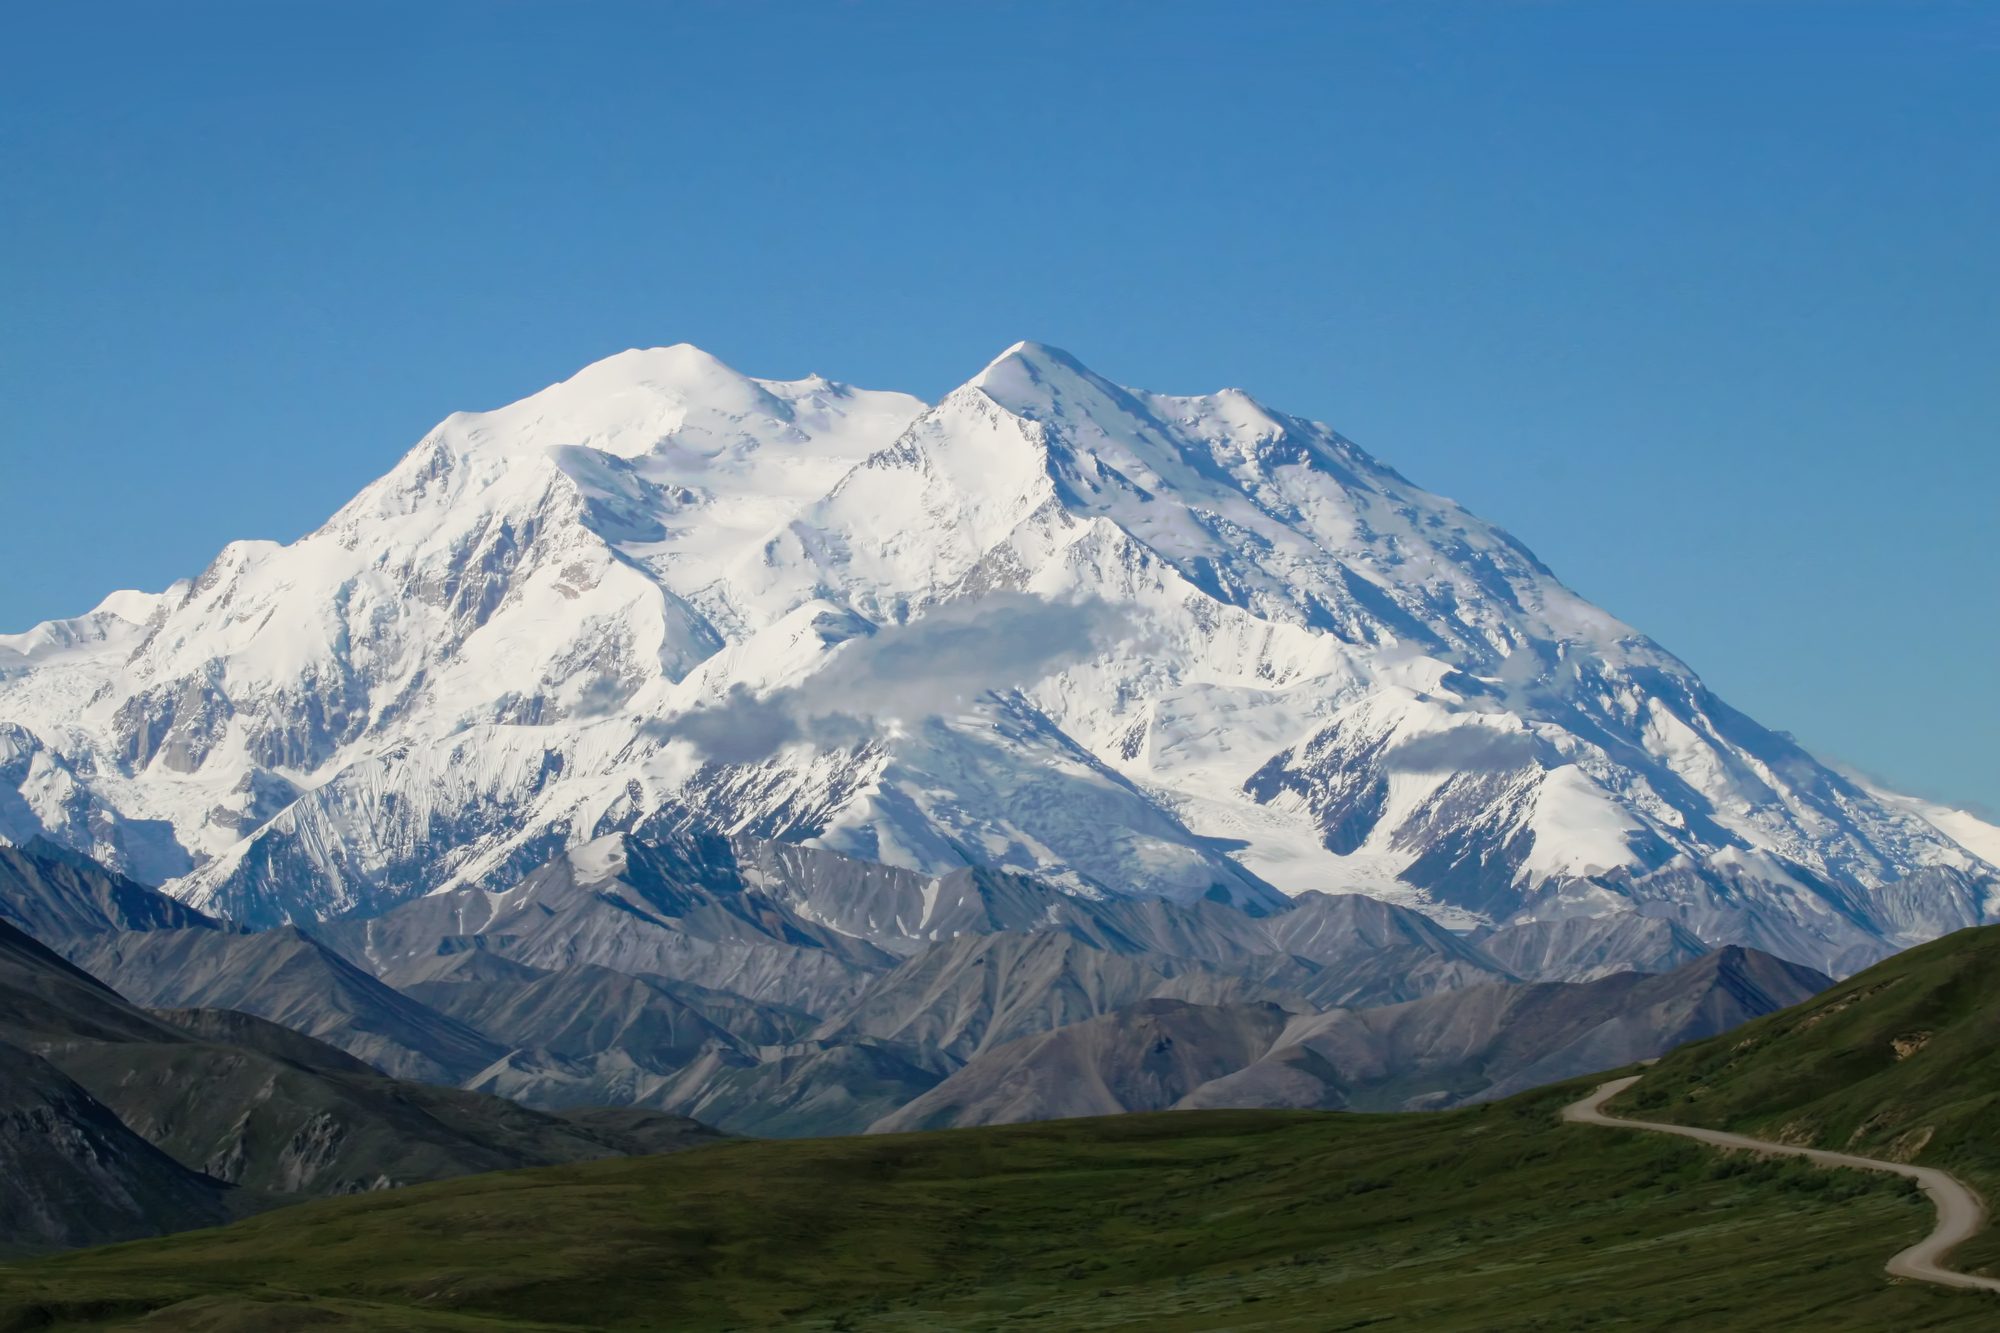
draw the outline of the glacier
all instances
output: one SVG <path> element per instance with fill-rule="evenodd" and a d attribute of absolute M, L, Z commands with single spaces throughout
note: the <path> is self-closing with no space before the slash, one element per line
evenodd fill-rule
<path fill-rule="evenodd" d="M 0 637 L 0 839 L 70 846 L 199 907 L 257 927 L 372 914 L 425 893 L 509 886 L 560 852 L 615 832 L 669 838 L 695 831 L 794 842 L 938 876 L 966 864 L 1037 875 L 1085 897 L 1211 898 L 1271 914 L 1305 891 L 1372 894 L 1462 930 L 1627 914 L 1664 919 L 1711 945 L 1744 944 L 1838 974 L 2000 910 L 2000 831 L 1969 814 L 1862 785 L 1725 704 L 1668 650 L 1575 594 L 1513 537 L 1403 477 L 1326 426 L 1271 410 L 1240 390 L 1174 397 L 1113 385 L 1060 350 L 1021 342 L 936 403 L 824 379 L 757 380 L 688 345 L 623 352 L 506 408 L 450 416 L 317 530 L 293 543 L 233 542 L 200 574 L 156 594 L 117 592 L 88 614 Z"/>

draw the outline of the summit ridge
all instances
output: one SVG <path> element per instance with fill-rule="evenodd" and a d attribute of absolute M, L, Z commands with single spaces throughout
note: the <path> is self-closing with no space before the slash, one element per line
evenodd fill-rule
<path fill-rule="evenodd" d="M 1839 974 L 1903 945 L 1994 917 L 2000 833 L 1968 815 L 1865 788 L 1722 702 L 1668 650 L 1575 594 L 1513 537 L 1408 480 L 1326 426 L 1269 409 L 1239 390 L 1171 397 L 1112 384 L 1063 351 L 1023 341 L 935 404 L 827 380 L 758 380 L 689 345 L 623 352 L 505 408 L 450 416 L 320 528 L 294 543 L 234 542 L 199 576 L 159 594 L 117 593 L 87 615 L 0 637 L 0 839 L 66 844 L 206 910 L 260 926 L 374 911 L 456 885 L 504 887 L 558 851 L 603 835 L 695 829 L 794 841 L 939 875 L 967 863 L 1044 876 L 1086 896 L 1220 897 L 1265 911 L 1306 890 L 1371 893 L 1465 928 L 1632 913 L 1665 918 L 1711 945 L 1741 943 Z"/>

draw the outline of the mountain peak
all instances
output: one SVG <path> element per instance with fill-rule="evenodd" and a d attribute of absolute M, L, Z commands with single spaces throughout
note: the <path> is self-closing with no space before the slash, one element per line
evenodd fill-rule
<path fill-rule="evenodd" d="M 502 888 L 531 860 L 613 828 L 706 828 L 790 836 L 932 876 L 972 860 L 1107 895 L 1362 891 L 1466 924 L 1648 909 L 1713 943 L 1753 943 L 1835 969 L 1988 914 L 1996 871 L 1951 840 L 2000 836 L 1872 797 L 1716 702 L 1686 667 L 1566 589 L 1504 532 L 1394 474 L 1311 420 L 1266 413 L 1240 391 L 1181 397 L 1119 387 L 1049 344 L 1018 341 L 935 409 L 907 395 L 747 376 L 688 343 L 623 351 L 508 407 L 451 417 L 321 530 L 292 545 L 234 544 L 183 596 L 117 599 L 95 620 L 0 642 L 0 838 L 51 837 L 221 912 L 271 922 L 382 906 L 445 881 Z M 576 852 L 587 874 L 653 872 L 614 841 Z M 700 726 L 745 739 L 741 759 L 720 760 L 687 743 Z M 1825 914 L 1822 892 L 1837 892 L 1852 916 Z M 701 869 L 692 851 L 661 882 Z"/>
<path fill-rule="evenodd" d="M 968 387 L 981 389 L 1002 406 L 1019 411 L 1017 404 L 1049 402 L 1052 398 L 1064 396 L 1063 390 L 1084 383 L 1105 388 L 1111 387 L 1068 352 L 1050 345 L 1032 341 L 1019 341 L 1005 350 L 968 382 Z"/>
<path fill-rule="evenodd" d="M 758 413 L 783 417 L 785 408 L 759 381 L 733 368 L 717 356 L 687 342 L 664 346 L 628 349 L 591 364 L 567 380 L 526 401 L 533 402 L 556 396 L 567 404 L 581 400 L 594 403 L 605 398 L 642 390 L 662 399 L 728 413 Z"/>
<path fill-rule="evenodd" d="M 982 375 L 1009 364 L 1015 364 L 1031 367 L 1042 366 L 1046 367 L 1059 366 L 1073 373 L 1090 373 L 1073 354 L 1052 345 L 1033 340 L 1021 340 L 1012 344 L 989 362 Z"/>
<path fill-rule="evenodd" d="M 628 348 L 585 366 L 573 379 L 609 369 L 673 378 L 696 378 L 714 375 L 748 379 L 711 352 L 691 343 L 680 342 L 671 344 Z"/>

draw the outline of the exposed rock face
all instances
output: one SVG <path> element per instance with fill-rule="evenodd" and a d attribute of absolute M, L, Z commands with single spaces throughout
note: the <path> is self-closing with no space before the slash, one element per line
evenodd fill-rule
<path fill-rule="evenodd" d="M 0 1042 L 0 1254 L 18 1254 L 139 1238 L 227 1221 L 232 1213 L 220 1183 L 184 1166 L 128 1128 L 118 1117 L 48 1062 L 14 1046 Z"/>

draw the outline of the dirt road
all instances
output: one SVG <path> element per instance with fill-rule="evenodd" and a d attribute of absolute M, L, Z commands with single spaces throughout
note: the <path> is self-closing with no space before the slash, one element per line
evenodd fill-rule
<path fill-rule="evenodd" d="M 1673 1134 L 1717 1146 L 1802 1157 L 1819 1164 L 1886 1172 L 1915 1180 L 1935 1204 L 1939 1223 L 1927 1237 L 1890 1258 L 1886 1266 L 1890 1274 L 1952 1287 L 2000 1291 L 2000 1280 L 1962 1273 L 1941 1266 L 1950 1250 L 1985 1226 L 1986 1211 L 1978 1196 L 1960 1180 L 1938 1169 L 1776 1143 L 1736 1134 L 1685 1125 L 1625 1119 L 1604 1114 L 1603 1103 L 1637 1082 L 1640 1075 L 1609 1081 L 1562 1112 L 1564 1121 Z"/>

